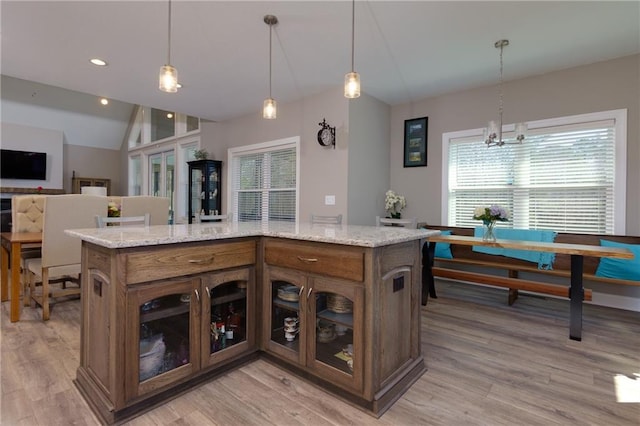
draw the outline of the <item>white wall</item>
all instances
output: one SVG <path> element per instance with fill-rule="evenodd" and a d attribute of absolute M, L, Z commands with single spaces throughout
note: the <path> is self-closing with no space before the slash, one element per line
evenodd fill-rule
<path fill-rule="evenodd" d="M 229 171 L 227 160 L 227 148 L 241 146 L 298 136 L 300 137 L 300 207 L 299 216 L 301 220 L 308 220 L 311 213 L 324 214 L 344 214 L 343 221 L 348 219 L 347 194 L 349 136 L 347 132 L 348 122 L 348 100 L 344 98 L 340 87 L 336 89 L 295 102 L 278 104 L 278 117 L 274 120 L 264 120 L 261 115 L 261 105 L 257 105 L 255 113 L 241 118 L 220 123 L 205 122 L 202 126 L 201 138 L 203 147 L 207 149 L 213 158 L 224 161 L 223 168 L 225 177 Z M 337 141 L 335 150 L 323 147 L 317 143 L 317 132 L 323 119 L 336 128 Z M 336 204 L 332 206 L 324 206 L 324 195 L 336 195 Z M 223 184 L 226 188 L 227 177 Z M 227 204 L 223 202 L 223 211 Z"/>
<path fill-rule="evenodd" d="M 63 189 L 63 132 L 56 130 L 38 128 L 34 127 L 2 122 L 1 125 L 1 145 L 3 149 L 7 149 L 27 151 L 42 152 L 47 153 L 47 161 L 46 180 L 3 179 L 0 186 L 5 187 L 28 188 L 36 188 L 39 186 L 49 189 Z"/>
<path fill-rule="evenodd" d="M 389 186 L 389 152 L 390 106 L 370 96 L 364 94 L 359 98 L 351 101 L 349 107 L 348 193 L 349 223 L 359 225 L 375 225 L 375 216 L 385 216 L 384 203 L 384 195 Z"/>

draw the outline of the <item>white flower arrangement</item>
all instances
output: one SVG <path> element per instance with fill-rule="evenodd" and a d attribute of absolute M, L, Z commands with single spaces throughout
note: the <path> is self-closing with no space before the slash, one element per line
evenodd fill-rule
<path fill-rule="evenodd" d="M 400 218 L 401 210 L 406 207 L 406 200 L 404 196 L 396 194 L 393 190 L 388 190 L 385 195 L 385 210 L 389 213 L 392 218 Z"/>

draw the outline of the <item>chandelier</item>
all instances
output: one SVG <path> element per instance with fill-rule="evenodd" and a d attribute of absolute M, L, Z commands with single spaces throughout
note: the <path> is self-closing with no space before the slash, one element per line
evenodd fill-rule
<path fill-rule="evenodd" d="M 514 141 L 505 141 L 502 136 L 503 118 L 503 48 L 509 45 L 509 40 L 503 39 L 495 42 L 494 46 L 500 49 L 500 70 L 499 93 L 499 122 L 491 120 L 484 132 L 484 142 L 488 147 L 497 146 L 502 146 L 506 144 L 521 144 L 525 137 L 527 129 L 527 123 L 518 123 L 515 127 L 515 132 L 516 136 Z"/>

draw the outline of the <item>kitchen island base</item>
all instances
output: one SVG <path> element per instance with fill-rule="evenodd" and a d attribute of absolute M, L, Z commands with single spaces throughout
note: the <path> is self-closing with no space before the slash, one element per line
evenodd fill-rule
<path fill-rule="evenodd" d="M 262 356 L 378 418 L 426 371 L 420 343 L 421 249 L 426 234 L 418 231 L 388 230 L 371 227 L 312 228 L 304 231 L 278 227 L 276 232 L 243 224 L 201 225 L 153 227 L 131 231 L 131 236 L 119 230 L 69 230 L 82 238 L 82 305 L 80 359 L 75 384 L 102 423 L 119 424 L 199 385 Z"/>

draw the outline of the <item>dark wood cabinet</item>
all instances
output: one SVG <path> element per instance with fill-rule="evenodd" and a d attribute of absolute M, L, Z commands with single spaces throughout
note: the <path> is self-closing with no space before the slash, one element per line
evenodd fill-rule
<path fill-rule="evenodd" d="M 226 372 L 260 355 L 380 417 L 426 370 L 420 344 L 420 240 L 375 247 L 368 247 L 262 236 L 105 249 L 90 242 L 83 241 L 81 358 L 75 383 L 89 404 L 104 423 L 118 423 L 207 379 Z"/>
<path fill-rule="evenodd" d="M 222 162 L 213 160 L 198 160 L 188 162 L 189 170 L 188 222 L 192 224 L 197 214 L 214 215 L 221 214 L 221 202 L 222 198 L 221 189 L 222 187 L 221 182 Z"/>
<path fill-rule="evenodd" d="M 257 241 L 252 238 L 240 240 L 138 248 L 107 249 L 87 243 L 83 243 L 83 273 L 87 278 L 83 283 L 83 318 L 81 358 L 76 384 L 104 424 L 119 423 L 131 416 L 184 389 L 185 383 L 197 383 L 209 377 L 224 373 L 253 356 L 257 350 L 256 340 L 255 275 Z"/>

